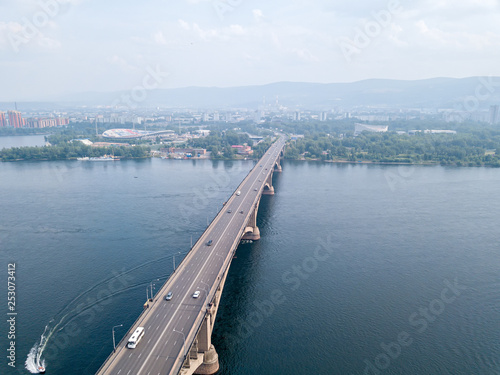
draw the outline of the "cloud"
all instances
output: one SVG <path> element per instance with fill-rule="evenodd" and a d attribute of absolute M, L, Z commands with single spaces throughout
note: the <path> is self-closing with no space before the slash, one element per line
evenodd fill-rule
<path fill-rule="evenodd" d="M 6 50 L 9 49 L 13 52 L 18 52 L 22 49 L 32 48 L 35 46 L 51 50 L 57 49 L 61 47 L 61 43 L 58 39 L 50 37 L 44 34 L 41 29 L 16 22 L 0 22 L 0 49 Z M 51 21 L 47 21 L 47 28 L 55 28 L 55 24 Z"/>
<path fill-rule="evenodd" d="M 217 38 L 221 36 L 221 34 L 218 30 L 214 28 L 210 29 L 204 29 L 201 27 L 196 23 L 192 24 L 192 29 L 197 36 L 201 39 L 205 41 L 208 41 L 209 39 L 213 39 Z"/>
<path fill-rule="evenodd" d="M 63 4 L 74 5 L 78 5 L 88 0 L 57 0 L 58 3 Z M 38 2 L 39 4 L 39 1 Z"/>
<path fill-rule="evenodd" d="M 178 21 L 182 29 L 187 30 L 187 31 L 191 30 L 191 28 L 188 22 L 185 21 L 181 19 L 178 20 Z"/>
<path fill-rule="evenodd" d="M 236 36 L 241 35 L 245 35 L 245 29 L 240 25 L 230 25 L 229 30 L 231 35 L 235 35 Z"/>
<path fill-rule="evenodd" d="M 205 2 L 213 1 L 215 0 L 183 0 L 189 4 L 197 4 Z"/>
<path fill-rule="evenodd" d="M 238 24 L 233 24 L 228 26 L 220 27 L 205 28 L 201 26 L 197 23 L 190 24 L 183 20 L 179 20 L 179 24 L 182 30 L 187 32 L 187 36 L 196 38 L 205 42 L 209 42 L 226 41 L 247 35 L 249 30 Z"/>
<path fill-rule="evenodd" d="M 156 43 L 160 45 L 167 45 L 167 41 L 162 31 L 159 31 L 153 34 L 153 39 L 155 42 Z"/>
<path fill-rule="evenodd" d="M 252 12 L 253 15 L 255 20 L 258 22 L 261 22 L 264 18 L 264 16 L 262 10 L 258 9 L 254 9 Z"/>
<path fill-rule="evenodd" d="M 299 59 L 308 62 L 319 62 L 319 58 L 315 56 L 307 49 L 292 49 L 291 52 L 295 54 Z"/>
<path fill-rule="evenodd" d="M 20 35 L 24 29 L 20 23 L 14 22 L 0 22 L 0 49 L 12 48 L 11 41 L 13 35 Z"/>
<path fill-rule="evenodd" d="M 107 58 L 106 60 L 109 64 L 113 66 L 117 66 L 123 71 L 127 72 L 136 71 L 137 69 L 136 67 L 130 64 L 124 59 L 116 55 Z"/>
<path fill-rule="evenodd" d="M 498 8 L 498 0 L 434 0 L 432 1 L 428 1 L 426 2 L 428 6 L 435 10 L 467 10 L 472 9 L 476 11 L 492 10 Z"/>
<path fill-rule="evenodd" d="M 22 35 L 24 18 L 32 20 L 34 13 L 41 11 L 40 0 L 20 0 L 0 3 L 0 14 L 5 15 L 0 25 L 0 49 L 3 66 L 8 66 L 12 76 L 20 77 L 18 83 L 6 76 L 2 87 L 8 92 L 30 92 L 26 87 L 33 87 L 34 77 L 45 75 L 49 81 L 70 91 L 106 85 L 106 89 L 122 88 L 125 82 L 149 65 L 168 61 L 176 87 L 190 85 L 234 85 L 264 83 L 278 80 L 334 82 L 374 77 L 415 79 L 443 75 L 461 76 L 479 74 L 500 74 L 500 68 L 495 63 L 500 59 L 500 12 L 498 0 L 399 0 L 403 11 L 394 16 L 356 57 L 352 65 L 346 62 L 336 41 L 343 36 L 353 39 L 358 31 L 374 20 L 374 13 L 386 11 L 390 0 L 367 0 L 355 2 L 340 0 L 280 0 L 265 2 L 251 2 L 247 0 L 184 0 L 176 2 L 157 0 L 142 2 L 116 2 L 77 0 L 58 0 L 61 9 L 28 43 L 18 46 L 22 53 L 15 55 L 8 35 Z M 222 20 L 214 9 L 214 4 L 231 4 L 233 11 L 226 11 Z M 80 79 L 82 69 L 86 78 Z M 13 22 L 4 19 L 7 14 Z M 24 66 L 17 64 L 22 59 Z"/>
<path fill-rule="evenodd" d="M 457 50 L 470 51 L 479 51 L 488 48 L 496 47 L 500 46 L 500 35 L 490 32 L 481 34 L 465 31 L 446 31 L 437 27 L 430 27 L 424 20 L 420 20 L 415 24 L 418 31 L 422 38 L 421 41 L 426 44 L 431 48 L 452 48 Z"/>
<path fill-rule="evenodd" d="M 60 41 L 43 35 L 41 35 L 37 38 L 37 42 L 38 46 L 51 50 L 60 49 L 62 45 Z"/>

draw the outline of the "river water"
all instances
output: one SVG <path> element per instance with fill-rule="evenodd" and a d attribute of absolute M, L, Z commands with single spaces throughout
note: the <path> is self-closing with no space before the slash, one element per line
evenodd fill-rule
<path fill-rule="evenodd" d="M 213 342 L 220 356 L 221 374 L 456 374 L 500 374 L 500 257 L 498 235 L 500 170 L 481 168 L 409 167 L 283 162 L 283 172 L 274 176 L 276 195 L 262 198 L 258 220 L 262 239 L 252 244 L 241 245 L 230 269 L 219 310 Z M 94 374 L 112 350 L 112 326 L 123 325 L 114 329 L 119 341 L 138 316 L 151 287 L 158 289 L 185 253 L 252 167 L 254 162 L 181 161 L 153 159 L 98 163 L 74 161 L 0 163 L 0 255 L 3 278 L 7 280 L 9 263 L 16 263 L 15 369 L 7 365 L 6 355 L 0 357 L 0 374 L 29 374 L 25 363 L 30 352 L 44 347 L 40 360 L 47 366 L 47 374 Z M 3 322 L 0 340 L 5 353 L 9 349 L 8 322 Z"/>
<path fill-rule="evenodd" d="M 45 135 L 32 135 L 30 136 L 4 136 L 0 137 L 0 150 L 4 148 L 21 147 L 45 146 L 46 142 L 45 141 Z"/>

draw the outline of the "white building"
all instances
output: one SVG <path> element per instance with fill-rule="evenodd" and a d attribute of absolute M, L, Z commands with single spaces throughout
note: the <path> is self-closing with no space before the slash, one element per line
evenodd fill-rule
<path fill-rule="evenodd" d="M 356 123 L 355 125 L 355 129 L 354 136 L 356 136 L 360 134 L 364 131 L 373 132 L 387 132 L 388 130 L 388 125 L 372 125 Z"/>

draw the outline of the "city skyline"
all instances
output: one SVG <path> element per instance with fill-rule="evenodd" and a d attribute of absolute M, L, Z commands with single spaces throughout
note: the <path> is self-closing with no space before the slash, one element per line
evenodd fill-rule
<path fill-rule="evenodd" d="M 69 125 L 69 118 L 62 117 L 58 116 L 54 117 L 35 117 L 31 116 L 27 118 L 23 117 L 23 113 L 20 111 L 14 110 L 10 110 L 6 112 L 0 111 L 0 128 L 6 127 L 19 128 L 40 128 L 60 126 Z"/>
<path fill-rule="evenodd" d="M 372 78 L 403 79 L 423 79 L 436 77 L 500 76 L 498 64 L 500 40 L 499 4 L 493 0 L 430 1 L 422 0 L 411 3 L 397 0 L 348 3 L 317 0 L 306 2 L 301 0 L 272 2 L 233 0 L 184 0 L 171 4 L 155 0 L 146 3 L 124 2 L 98 2 L 94 0 L 26 0 L 0 5 L 0 41 L 2 90 L 0 101 L 47 100 L 66 94 L 82 92 L 109 92 L 132 89 L 138 86 L 152 89 L 196 86 L 209 87 L 229 87 L 264 84 L 283 81 L 329 83 L 334 82 L 352 82 Z"/>

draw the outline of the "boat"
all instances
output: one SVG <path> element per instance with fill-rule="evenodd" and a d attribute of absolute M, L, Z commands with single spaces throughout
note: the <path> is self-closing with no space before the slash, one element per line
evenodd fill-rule
<path fill-rule="evenodd" d="M 77 160 L 82 161 L 87 161 L 91 158 L 87 157 L 78 157 Z"/>
<path fill-rule="evenodd" d="M 117 161 L 121 159 L 117 158 L 113 157 L 115 156 L 107 155 L 103 155 L 105 156 L 95 157 L 91 157 L 87 160 L 92 161 Z"/>
<path fill-rule="evenodd" d="M 38 369 L 38 373 L 43 374 L 44 374 L 46 370 L 45 371 L 45 367 L 41 366 L 38 366 L 37 371 Z"/>

